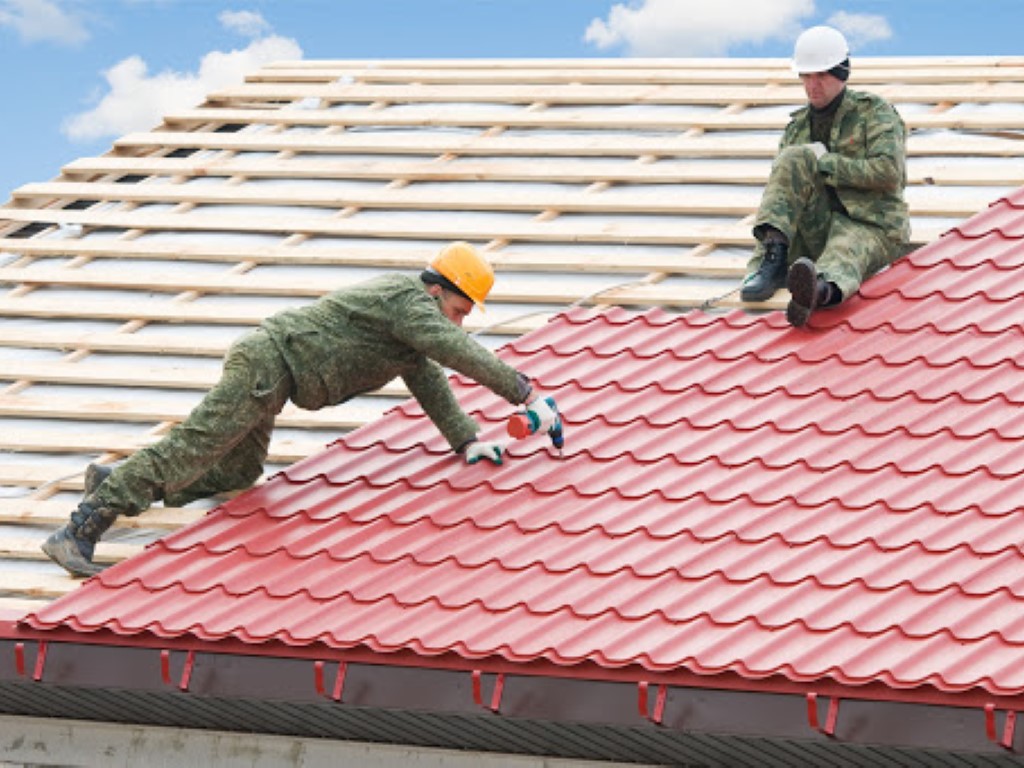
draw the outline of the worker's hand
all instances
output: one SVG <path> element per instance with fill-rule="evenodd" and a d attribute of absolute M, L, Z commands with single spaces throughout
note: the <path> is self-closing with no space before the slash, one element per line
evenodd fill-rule
<path fill-rule="evenodd" d="M 464 455 L 468 464 L 474 464 L 483 459 L 489 460 L 496 465 L 502 465 L 503 461 L 502 457 L 505 446 L 505 443 L 497 441 L 484 441 L 474 440 L 465 448 Z"/>
<path fill-rule="evenodd" d="M 816 160 L 820 160 L 822 156 L 828 152 L 827 147 L 823 143 L 819 142 L 815 142 L 807 146 L 811 149 L 815 156 Z"/>
<path fill-rule="evenodd" d="M 557 412 L 548 403 L 546 398 L 538 397 L 527 405 L 526 410 L 528 414 L 532 414 L 537 425 L 535 432 L 540 433 L 547 432 L 555 423 L 557 419 Z"/>

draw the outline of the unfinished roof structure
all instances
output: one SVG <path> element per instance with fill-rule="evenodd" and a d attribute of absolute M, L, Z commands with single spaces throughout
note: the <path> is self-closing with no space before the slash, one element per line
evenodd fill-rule
<path fill-rule="evenodd" d="M 872 281 L 842 309 L 816 316 L 809 331 L 790 330 L 778 313 L 786 293 L 759 307 L 741 307 L 734 291 L 751 248 L 750 223 L 782 128 L 804 94 L 783 61 L 294 62 L 271 67 L 151 132 L 123 137 L 106 156 L 72 162 L 57 181 L 23 186 L 0 212 L 2 368 L 2 606 L 0 689 L 34 713 L 81 684 L 69 659 L 137 651 L 129 676 L 148 668 L 214 701 L 247 699 L 243 729 L 270 727 L 258 704 L 273 691 L 290 699 L 292 728 L 308 718 L 334 736 L 460 746 L 458 723 L 471 723 L 486 747 L 572 756 L 725 763 L 806 758 L 908 764 L 1013 762 L 1013 711 L 1021 707 L 1016 576 L 1023 555 L 1013 536 L 1020 472 L 1013 459 L 1021 329 L 1013 277 L 1022 270 L 1019 187 L 1024 181 L 1024 59 L 856 60 L 851 85 L 889 97 L 910 127 L 908 169 L 915 252 Z M 331 410 L 282 414 L 266 483 L 216 509 L 159 509 L 122 521 L 97 554 L 112 563 L 193 522 L 81 588 L 38 554 L 38 544 L 72 509 L 88 460 L 113 460 L 164 434 L 215 380 L 226 345 L 269 313 L 386 269 L 418 270 L 439 244 L 455 237 L 480 243 L 499 272 L 486 314 L 471 318 L 482 339 L 557 395 L 569 425 L 568 452 L 561 463 L 537 440 L 515 447 L 504 468 L 458 465 L 417 407 L 396 386 Z M 143 698 L 175 723 L 210 717 L 202 696 L 163 692 L 158 674 L 133 694 L 98 693 L 93 707 Z M 459 381 L 463 404 L 496 435 L 508 406 Z M 227 683 L 223 663 L 258 666 L 261 683 L 241 692 Z M 394 688 L 426 690 L 413 707 L 396 704 Z M 26 654 L 37 640 L 35 684 Z M 358 720 L 367 709 L 391 725 Z"/>

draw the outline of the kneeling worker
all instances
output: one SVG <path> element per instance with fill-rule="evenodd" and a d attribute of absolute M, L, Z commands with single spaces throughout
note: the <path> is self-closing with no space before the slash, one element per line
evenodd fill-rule
<path fill-rule="evenodd" d="M 261 476 L 275 419 L 289 399 L 303 409 L 316 410 L 378 388 L 399 375 L 450 445 L 471 464 L 484 458 L 500 465 L 504 443 L 478 440 L 479 425 L 458 406 L 442 366 L 448 367 L 480 383 L 513 404 L 525 404 L 544 431 L 554 423 L 555 411 L 533 389 L 530 380 L 462 331 L 461 326 L 475 304 L 482 306 L 495 281 L 492 267 L 469 243 L 457 242 L 445 246 L 418 278 L 390 273 L 332 293 L 310 305 L 277 313 L 235 343 L 226 356 L 221 379 L 182 423 L 155 444 L 139 451 L 115 469 L 90 465 L 86 475 L 86 495 L 65 526 L 46 539 L 42 551 L 73 575 L 89 576 L 102 570 L 92 562 L 95 544 L 119 515 L 137 516 L 158 499 L 173 507 L 219 493 L 248 487 Z"/>

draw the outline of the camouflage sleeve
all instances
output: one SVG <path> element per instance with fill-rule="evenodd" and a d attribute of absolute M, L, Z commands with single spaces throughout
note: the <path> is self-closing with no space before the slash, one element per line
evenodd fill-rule
<path fill-rule="evenodd" d="M 902 189 L 905 176 L 905 127 L 899 115 L 888 103 L 876 104 L 863 123 L 864 139 L 857 148 L 857 156 L 846 155 L 841 150 L 827 153 L 819 159 L 819 170 L 824 173 L 826 183 L 838 188 L 846 187 L 890 192 Z"/>
<path fill-rule="evenodd" d="M 396 310 L 392 332 L 398 340 L 441 365 L 469 377 L 513 404 L 523 403 L 530 392 L 529 380 L 444 317 L 431 296 L 417 290 L 416 295 L 407 297 Z"/>
<path fill-rule="evenodd" d="M 479 431 L 478 424 L 461 409 L 451 389 L 444 371 L 439 365 L 423 357 L 422 362 L 413 370 L 403 375 L 403 380 L 426 413 L 445 438 L 453 450 L 457 451 Z"/>

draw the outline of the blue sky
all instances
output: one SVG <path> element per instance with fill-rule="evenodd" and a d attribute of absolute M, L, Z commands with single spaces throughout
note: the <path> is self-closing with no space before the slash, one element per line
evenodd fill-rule
<path fill-rule="evenodd" d="M 0 0 L 0 79 L 5 107 L 0 122 L 0 202 L 20 184 L 54 178 L 63 164 L 80 157 L 104 153 L 118 135 L 155 126 L 161 113 L 200 102 L 201 96 L 271 59 L 467 57 L 788 56 L 800 29 L 827 22 L 844 29 L 856 55 L 1016 55 L 1023 54 L 1024 0 L 713 0 L 346 0 L 33 0 Z"/>

